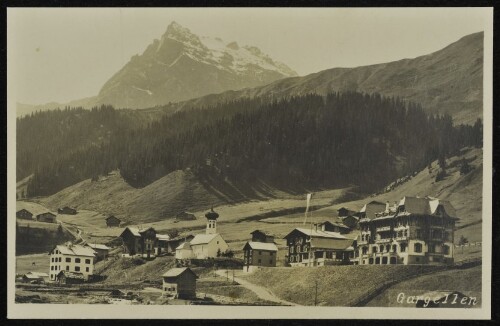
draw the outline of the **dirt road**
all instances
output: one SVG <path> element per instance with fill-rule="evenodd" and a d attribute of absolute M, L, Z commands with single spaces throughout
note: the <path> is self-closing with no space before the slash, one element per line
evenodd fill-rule
<path fill-rule="evenodd" d="M 255 293 L 261 300 L 269 301 L 291 306 L 298 306 L 298 304 L 286 301 L 281 299 L 265 288 L 254 284 L 242 279 L 235 276 L 234 281 Z M 233 274 L 232 270 L 219 270 L 215 273 L 225 278 L 228 274 L 231 279 Z"/>

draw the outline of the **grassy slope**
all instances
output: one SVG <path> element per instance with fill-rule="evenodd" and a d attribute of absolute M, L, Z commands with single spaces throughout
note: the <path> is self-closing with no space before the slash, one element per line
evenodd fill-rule
<path fill-rule="evenodd" d="M 159 221 L 175 217 L 177 213 L 185 211 L 198 212 L 201 218 L 203 212 L 212 206 L 229 205 L 237 203 L 270 199 L 296 199 L 295 203 L 284 203 L 283 207 L 305 206 L 304 200 L 296 195 L 287 193 L 261 184 L 253 189 L 243 189 L 244 185 L 235 186 L 224 182 L 217 184 L 203 184 L 189 171 L 175 171 L 143 188 L 134 188 L 125 182 L 119 173 L 115 172 L 95 182 L 86 180 L 69 187 L 51 196 L 39 199 L 40 203 L 53 209 L 66 205 L 107 214 L 113 214 L 124 220 L 133 223 L 142 223 Z M 263 213 L 265 205 L 261 204 L 253 214 L 247 214 L 242 217 Z M 276 205 L 271 204 L 269 209 L 274 209 Z"/>
<path fill-rule="evenodd" d="M 406 281 L 399 283 L 388 289 L 368 303 L 367 306 L 380 307 L 412 307 L 414 304 L 403 303 L 403 304 L 397 302 L 397 297 L 399 293 L 404 293 L 407 295 L 421 295 L 428 292 L 435 291 L 458 291 L 470 296 L 474 296 L 480 299 L 482 274 L 481 273 L 481 266 L 477 266 L 469 269 L 459 270 L 452 270 L 440 272 L 435 274 L 422 276 Z"/>
<path fill-rule="evenodd" d="M 318 305 L 337 306 L 347 306 L 353 301 L 372 289 L 376 285 L 382 282 L 393 279 L 400 279 L 412 275 L 417 275 L 436 268 L 432 266 L 376 265 L 361 265 L 357 266 L 333 266 L 313 268 L 269 268 L 260 270 L 248 276 L 243 276 L 251 282 L 268 288 L 276 295 L 282 299 L 304 305 L 314 305 L 315 282 L 318 281 Z"/>

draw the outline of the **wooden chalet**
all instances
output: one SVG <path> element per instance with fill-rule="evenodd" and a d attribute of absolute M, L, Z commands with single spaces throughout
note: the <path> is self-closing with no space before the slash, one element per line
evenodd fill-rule
<path fill-rule="evenodd" d="M 306 228 L 297 228 L 292 231 L 285 237 L 288 248 L 288 253 L 287 257 L 288 263 L 292 266 L 314 266 L 335 265 L 350 264 L 354 256 L 354 248 L 356 245 L 355 240 L 347 238 L 343 235 L 337 232 L 324 231 L 315 227 L 310 229 Z"/>
<path fill-rule="evenodd" d="M 140 229 L 136 227 L 126 227 L 119 237 L 122 238 L 125 252 L 126 253 L 132 256 L 138 254 L 147 258 L 151 258 L 156 256 L 156 252 L 155 249 L 158 243 L 157 234 L 154 228 Z"/>
<path fill-rule="evenodd" d="M 187 267 L 183 268 L 175 268 L 171 269 L 162 275 L 163 279 L 163 285 L 162 289 L 165 296 L 171 296 L 175 298 L 184 299 L 192 299 L 196 298 L 196 281 L 198 277 L 190 268 Z"/>
<path fill-rule="evenodd" d="M 16 212 L 16 218 L 28 220 L 33 220 L 33 214 L 29 211 L 25 209 L 22 209 Z"/>
<path fill-rule="evenodd" d="M 73 208 L 71 208 L 67 206 L 58 209 L 58 214 L 72 215 L 76 215 L 77 214 L 77 210 Z"/>
<path fill-rule="evenodd" d="M 264 232 L 260 230 L 256 230 L 252 232 L 251 231 L 252 238 L 251 242 L 257 242 L 274 243 L 274 236 L 268 233 Z"/>
<path fill-rule="evenodd" d="M 46 212 L 44 213 L 43 213 L 36 215 L 36 220 L 40 222 L 52 223 L 56 223 L 57 222 L 56 217 L 56 215 L 50 212 Z"/>
<path fill-rule="evenodd" d="M 111 248 L 103 244 L 90 243 L 86 243 L 88 244 L 84 245 L 94 250 L 96 259 L 96 261 L 100 261 L 106 259 L 108 256 Z"/>
<path fill-rule="evenodd" d="M 354 214 L 358 212 L 349 209 L 345 207 L 341 207 L 341 208 L 337 210 L 338 214 L 338 217 L 345 217 Z"/>
<path fill-rule="evenodd" d="M 119 227 L 121 223 L 121 220 L 116 217 L 113 214 L 105 219 L 107 227 Z"/>
<path fill-rule="evenodd" d="M 345 234 L 350 232 L 350 228 L 340 223 L 328 221 L 324 221 L 326 222 L 321 223 L 318 225 L 322 231 L 335 232 L 342 234 Z"/>

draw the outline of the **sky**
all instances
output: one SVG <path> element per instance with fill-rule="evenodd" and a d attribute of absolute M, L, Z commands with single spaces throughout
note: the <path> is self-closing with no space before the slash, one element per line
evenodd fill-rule
<path fill-rule="evenodd" d="M 7 20 L 8 54 L 9 83 L 17 103 L 31 104 L 60 103 L 96 95 L 105 82 L 130 60 L 133 55 L 140 54 L 155 39 L 159 39 L 171 22 L 175 21 L 200 36 L 221 37 L 225 42 L 237 41 L 239 45 L 252 45 L 258 47 L 272 58 L 288 65 L 300 75 L 304 75 L 335 67 L 352 67 L 387 62 L 424 55 L 440 49 L 468 34 L 485 30 L 484 10 L 480 8 L 384 8 L 380 9 L 301 8 L 93 8 L 9 8 Z"/>

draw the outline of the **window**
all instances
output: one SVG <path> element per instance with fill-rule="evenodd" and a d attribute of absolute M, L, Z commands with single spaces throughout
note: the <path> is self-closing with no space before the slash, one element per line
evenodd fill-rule
<path fill-rule="evenodd" d="M 62 262 L 62 257 L 59 257 L 58 262 Z"/>
<path fill-rule="evenodd" d="M 89 267 L 86 267 L 86 272 L 89 272 Z"/>
<path fill-rule="evenodd" d="M 66 266 L 66 271 L 69 271 L 69 266 Z"/>
<path fill-rule="evenodd" d="M 79 258 L 75 258 L 75 263 L 80 263 L 81 261 L 81 259 Z"/>
<path fill-rule="evenodd" d="M 75 271 L 78 272 L 80 271 L 80 267 L 79 266 L 75 266 Z"/>
<path fill-rule="evenodd" d="M 91 262 L 91 260 L 89 259 L 85 259 L 85 264 L 90 264 Z"/>
<path fill-rule="evenodd" d="M 54 258 L 51 258 L 51 262 L 54 262 Z"/>
<path fill-rule="evenodd" d="M 51 266 L 50 269 L 53 270 L 54 270 L 54 266 Z"/>
<path fill-rule="evenodd" d="M 66 262 L 71 262 L 71 258 L 68 257 L 66 258 L 65 259 Z"/>
<path fill-rule="evenodd" d="M 373 253 L 377 253 L 377 247 L 375 246 L 373 247 L 372 248 Z"/>
<path fill-rule="evenodd" d="M 258 263 L 261 263 L 261 259 L 258 259 Z"/>
<path fill-rule="evenodd" d="M 401 244 L 400 247 L 400 251 L 402 252 L 406 252 L 406 244 Z"/>
<path fill-rule="evenodd" d="M 450 253 L 450 247 L 446 245 L 444 246 L 443 247 L 443 251 L 444 255 L 449 255 Z"/>
<path fill-rule="evenodd" d="M 422 252 L 422 244 L 420 243 L 415 243 L 414 246 L 414 251 L 418 253 Z"/>

